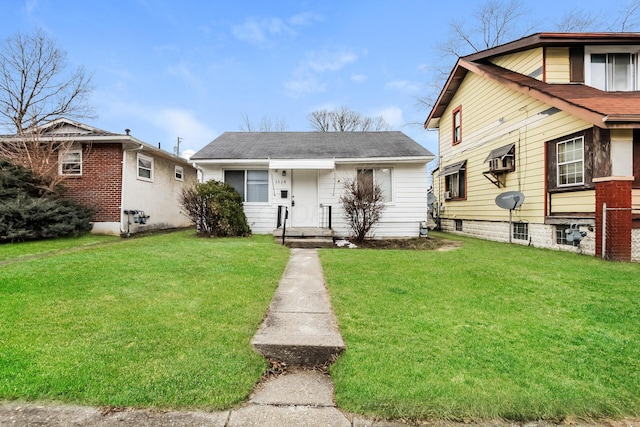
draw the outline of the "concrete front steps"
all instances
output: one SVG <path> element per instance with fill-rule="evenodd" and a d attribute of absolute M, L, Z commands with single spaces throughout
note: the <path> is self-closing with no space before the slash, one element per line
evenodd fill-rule
<path fill-rule="evenodd" d="M 333 230 L 324 228 L 302 227 L 295 227 L 293 228 L 287 228 L 285 232 L 285 237 L 284 244 L 291 248 L 328 248 L 333 247 Z M 282 243 L 283 228 L 278 229 L 274 230 L 273 234 L 276 242 Z"/>
<path fill-rule="evenodd" d="M 302 249 L 296 248 L 291 251 L 290 259 L 272 300 L 266 317 L 252 341 L 253 347 L 266 358 L 283 362 L 295 366 L 314 366 L 330 364 L 344 351 L 345 347 L 330 302 L 317 252 L 313 249 Z"/>

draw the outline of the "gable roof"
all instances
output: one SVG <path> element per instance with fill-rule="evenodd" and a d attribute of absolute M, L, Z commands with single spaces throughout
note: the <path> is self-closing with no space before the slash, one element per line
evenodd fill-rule
<path fill-rule="evenodd" d="M 70 141 L 80 143 L 87 143 L 96 144 L 109 143 L 122 144 L 123 148 L 130 149 L 139 149 L 148 153 L 173 161 L 182 165 L 191 166 L 188 160 L 161 149 L 138 139 L 128 133 L 122 134 L 107 131 L 65 118 L 60 118 L 39 127 L 40 134 L 38 136 L 56 141 Z M 0 135 L 0 141 L 3 139 L 16 139 L 20 137 L 15 135 Z"/>
<path fill-rule="evenodd" d="M 192 161 L 219 162 L 223 160 L 258 160 L 281 159 L 326 159 L 359 160 L 376 159 L 430 161 L 435 157 L 431 152 L 403 133 L 398 131 L 387 132 L 225 132 L 191 157 Z"/>
<path fill-rule="evenodd" d="M 606 128 L 619 127 L 640 127 L 640 92 L 606 92 L 581 84 L 550 84 L 503 68 L 486 61 L 491 58 L 538 47 L 584 45 L 609 45 L 640 44 L 640 33 L 539 33 L 531 36 L 460 58 L 457 62 L 424 124 L 424 128 L 437 128 L 440 119 L 468 72 L 472 72 L 565 111 L 597 126 Z"/>

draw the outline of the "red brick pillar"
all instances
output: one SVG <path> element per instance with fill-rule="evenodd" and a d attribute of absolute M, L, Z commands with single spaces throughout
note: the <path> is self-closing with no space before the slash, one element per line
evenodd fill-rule
<path fill-rule="evenodd" d="M 602 251 L 603 233 L 606 233 L 606 251 L 604 258 L 621 261 L 631 261 L 632 192 L 633 177 L 606 177 L 593 179 L 596 187 L 596 256 L 602 257 Z M 602 208 L 605 202 L 607 208 L 606 217 L 606 230 L 602 226 L 604 213 Z"/>

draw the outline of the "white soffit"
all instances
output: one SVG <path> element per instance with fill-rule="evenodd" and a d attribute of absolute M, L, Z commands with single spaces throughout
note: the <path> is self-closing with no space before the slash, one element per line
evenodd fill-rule
<path fill-rule="evenodd" d="M 335 169 L 335 163 L 334 159 L 269 159 L 269 169 Z"/>

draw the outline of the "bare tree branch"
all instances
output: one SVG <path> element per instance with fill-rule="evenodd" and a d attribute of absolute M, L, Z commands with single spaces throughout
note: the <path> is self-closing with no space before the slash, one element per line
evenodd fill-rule
<path fill-rule="evenodd" d="M 337 109 L 329 111 L 325 109 L 311 112 L 307 117 L 309 124 L 314 131 L 325 132 L 333 131 L 338 132 L 367 131 L 374 131 L 389 130 L 391 127 L 382 116 L 372 117 L 363 116 L 360 112 L 348 109 L 345 105 Z"/>
<path fill-rule="evenodd" d="M 73 118 L 82 118 L 91 117 L 92 109 L 88 102 L 88 98 L 93 89 L 90 75 L 81 67 L 67 73 L 67 53 L 59 47 L 56 41 L 47 37 L 41 29 L 31 34 L 17 33 L 5 40 L 0 46 L 0 125 L 14 129 L 18 135 L 27 129 L 40 126 L 62 117 Z"/>
<path fill-rule="evenodd" d="M 259 127 L 253 124 L 249 118 L 248 114 L 245 112 L 242 117 L 243 122 L 240 126 L 240 130 L 244 132 L 259 132 L 286 131 L 287 127 L 286 121 L 283 119 L 277 119 L 273 122 L 271 118 L 264 116 L 262 118 Z"/>

